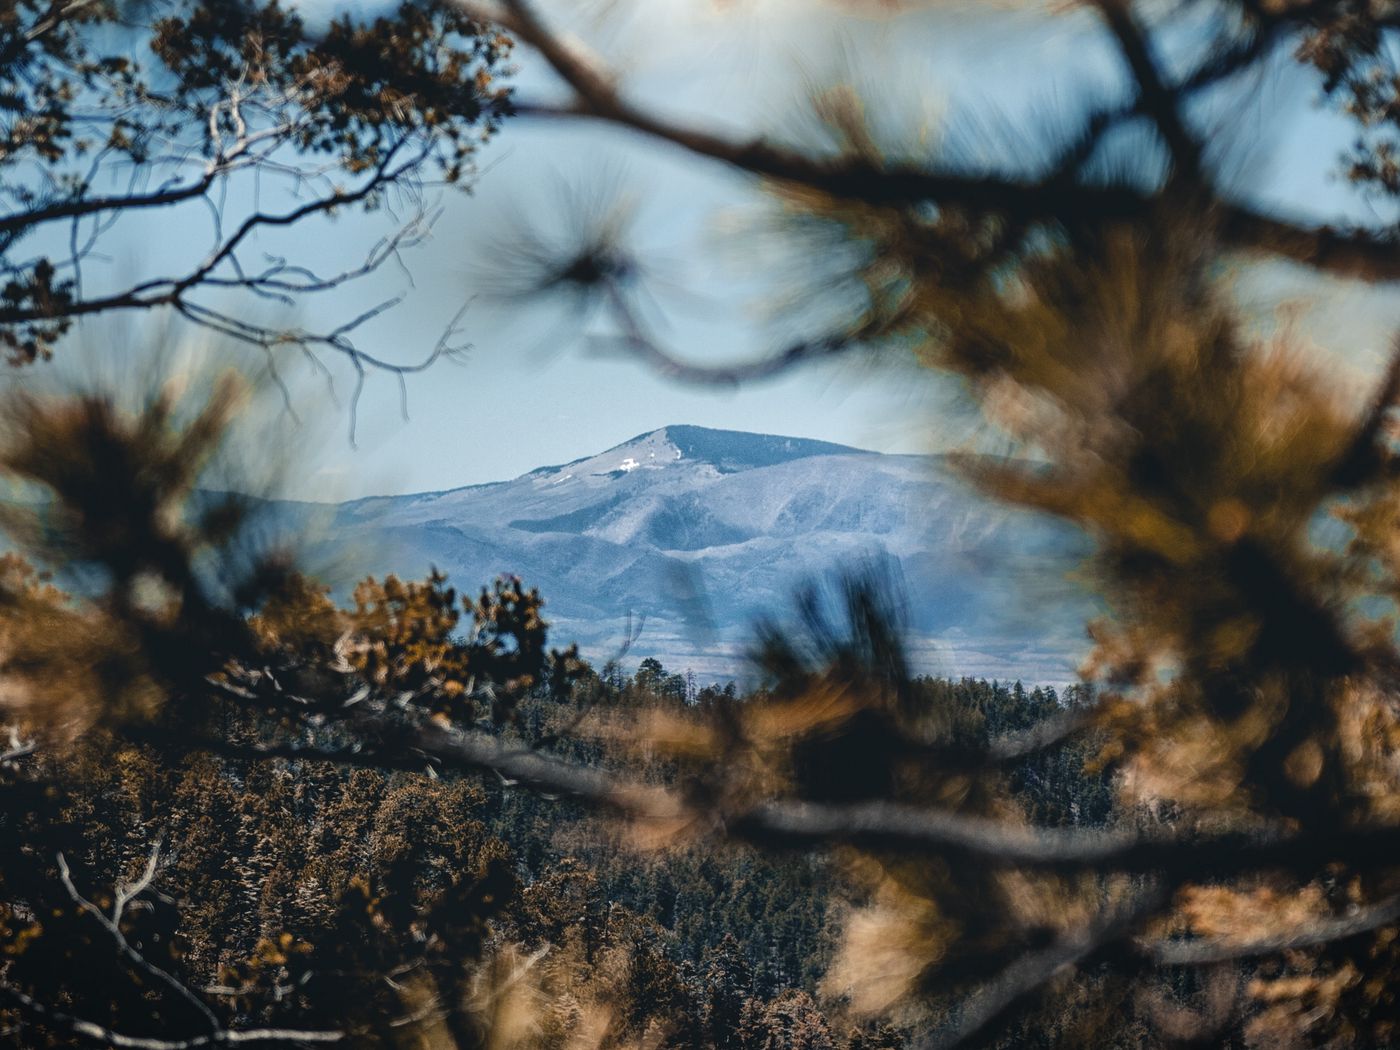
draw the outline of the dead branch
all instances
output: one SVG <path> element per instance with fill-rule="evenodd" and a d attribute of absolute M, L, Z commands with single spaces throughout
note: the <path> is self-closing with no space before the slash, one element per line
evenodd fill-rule
<path fill-rule="evenodd" d="M 120 911 L 116 911 L 116 918 L 109 918 L 95 905 L 80 894 L 73 883 L 70 870 L 63 853 L 59 852 L 56 857 L 61 881 L 70 898 L 86 913 L 95 919 L 112 938 L 119 952 L 131 965 L 165 985 L 203 1017 L 212 1032 L 220 1030 L 220 1023 L 210 1008 L 184 984 L 167 971 L 148 961 L 126 938 L 119 926 Z M 159 846 L 153 852 L 148 868 L 153 872 Z"/>
<path fill-rule="evenodd" d="M 346 1038 L 344 1032 L 269 1028 L 234 1030 L 220 1028 L 207 1034 L 183 1039 L 168 1039 L 127 1035 L 46 1005 L 16 988 L 0 983 L 0 997 L 7 999 L 22 1013 L 47 1026 L 94 1044 L 126 1050 L 199 1050 L 204 1047 L 260 1044 L 336 1043 Z"/>

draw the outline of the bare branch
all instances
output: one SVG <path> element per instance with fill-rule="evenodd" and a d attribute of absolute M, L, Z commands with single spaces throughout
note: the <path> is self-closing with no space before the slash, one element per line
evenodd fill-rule
<path fill-rule="evenodd" d="M 119 924 L 128 904 L 151 886 L 158 868 L 163 843 L 159 838 L 152 846 L 143 872 L 133 883 L 119 883 L 115 889 L 111 920 L 113 925 Z"/>
<path fill-rule="evenodd" d="M 890 333 L 908 318 L 910 312 L 906 307 L 887 317 L 872 313 L 850 328 L 795 341 L 777 352 L 734 364 L 704 364 L 687 360 L 665 348 L 647 332 L 615 283 L 609 282 L 605 288 L 605 297 L 612 309 L 612 315 L 622 327 L 624 345 L 649 365 L 668 378 L 703 384 L 732 385 L 776 376 L 799 364 L 846 354 L 859 347 Z"/>
<path fill-rule="evenodd" d="M 223 1029 L 185 1039 L 167 1039 L 127 1035 L 44 1004 L 33 997 L 9 985 L 0 984 L 0 997 L 6 998 L 21 1011 L 44 1024 L 91 1043 L 123 1050 L 197 1050 L 204 1047 L 259 1044 L 335 1043 L 345 1039 L 345 1033 L 337 1031 L 266 1028 L 237 1030 Z"/>
<path fill-rule="evenodd" d="M 400 377 L 425 370 L 444 356 L 454 356 L 462 350 L 448 341 L 457 333 L 461 314 L 454 319 L 439 342 L 422 360 L 402 365 L 362 351 L 349 339 L 353 331 L 399 301 L 395 299 L 368 310 L 327 332 L 279 329 L 209 307 L 192 297 L 203 289 L 244 289 L 262 297 L 290 301 L 290 296 L 331 291 L 373 273 L 402 250 L 424 241 L 435 216 L 423 209 L 375 244 L 360 264 L 327 276 L 275 259 L 260 272 L 245 272 L 239 258 L 239 249 L 260 230 L 294 226 L 310 217 L 361 203 L 390 186 L 400 184 L 425 160 L 422 151 L 400 160 L 401 141 L 387 150 L 379 165 L 353 190 L 334 190 L 284 212 L 255 211 L 219 242 L 202 262 L 185 276 L 150 279 L 107 295 L 73 301 L 52 310 L 41 305 L 0 307 L 0 325 L 13 325 L 169 306 L 192 323 L 268 352 L 281 347 L 298 347 L 315 361 L 315 348 L 334 351 L 350 359 L 360 381 L 367 371 L 384 372 Z"/>
<path fill-rule="evenodd" d="M 116 918 L 109 918 L 95 905 L 80 894 L 73 883 L 70 870 L 63 853 L 59 852 L 56 858 L 62 884 L 72 900 L 85 912 L 94 918 L 114 940 L 120 954 L 141 971 L 155 978 L 173 991 L 204 1018 L 212 1031 L 220 1030 L 220 1023 L 208 1006 L 203 1002 L 185 985 L 167 971 L 151 963 L 128 941 L 118 925 L 121 912 L 116 912 Z M 153 852 L 151 863 L 152 867 L 158 854 Z"/>
<path fill-rule="evenodd" d="M 194 199 L 208 191 L 219 174 L 218 170 L 207 173 L 195 182 L 153 193 L 98 197 L 80 197 L 25 211 L 19 211 L 0 217 L 0 235 L 15 235 L 52 221 L 76 218 L 109 211 L 132 211 L 158 208 Z"/>

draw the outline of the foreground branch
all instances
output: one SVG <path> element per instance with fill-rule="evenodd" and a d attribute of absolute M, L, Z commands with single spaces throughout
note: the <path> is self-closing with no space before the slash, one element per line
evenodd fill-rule
<path fill-rule="evenodd" d="M 1057 174 L 1045 179 L 938 171 L 907 164 L 884 164 L 854 155 L 823 162 L 759 139 L 741 141 L 661 118 L 631 104 L 618 92 L 615 76 L 589 62 L 548 28 L 526 0 L 505 0 L 499 9 L 473 0 L 456 0 L 457 5 L 478 21 L 496 22 L 538 51 L 575 94 L 573 103 L 564 107 L 517 105 L 514 112 L 528 116 L 601 120 L 760 177 L 798 184 L 834 198 L 877 206 L 904 207 L 932 203 L 1005 218 L 1012 223 L 1146 219 L 1161 205 L 1160 195 L 1125 186 L 1068 182 Z M 1206 213 L 1213 215 L 1223 248 L 1276 256 L 1340 276 L 1375 282 L 1400 279 L 1400 243 L 1392 233 L 1359 228 L 1344 230 L 1289 221 L 1207 194 L 1202 194 Z M 1169 141 L 1180 164 L 1191 164 L 1195 153 L 1191 138 L 1172 116 L 1181 97 L 1235 70 L 1214 61 L 1177 89 L 1163 86 L 1142 54 L 1132 50 L 1132 36 L 1127 37 L 1136 75 L 1149 78 L 1147 91 L 1133 111 L 1148 111 Z"/>
<path fill-rule="evenodd" d="M 221 1028 L 217 1017 L 191 990 L 166 970 L 150 962 L 127 940 L 119 925 L 122 910 L 130 899 L 130 891 L 118 889 L 112 918 L 108 918 L 98 907 L 79 893 L 74 883 L 64 854 L 60 851 L 56 857 L 61 882 L 70 898 L 79 908 L 98 922 L 114 941 L 120 955 L 136 969 L 164 985 L 195 1010 L 214 1032 Z M 147 874 L 141 881 L 147 884 L 153 875 L 158 854 L 158 847 L 152 852 Z"/>
<path fill-rule="evenodd" d="M 1348 916 L 1324 919 L 1292 931 L 1252 940 L 1192 940 L 1138 941 L 1136 947 L 1146 957 L 1161 965 L 1196 966 L 1278 954 L 1287 951 L 1313 947 L 1355 937 L 1400 922 L 1400 896 L 1392 896 Z"/>
<path fill-rule="evenodd" d="M 1154 886 L 1130 904 L 1110 910 L 1082 928 L 1066 932 L 1046 948 L 1026 954 L 1012 963 L 996 978 L 982 988 L 963 1004 L 958 1021 L 948 1029 L 937 1033 L 919 1045 L 919 1050 L 952 1050 L 983 1034 L 999 1020 L 1009 1016 L 1017 1007 L 1042 991 L 1055 978 L 1129 935 L 1166 902 L 1167 894 Z"/>
<path fill-rule="evenodd" d="M 121 1050 L 198 1050 L 203 1047 L 261 1044 L 277 1044 L 336 1043 L 346 1038 L 343 1032 L 271 1028 L 234 1030 L 220 1028 L 207 1034 L 181 1039 L 169 1039 L 127 1035 L 43 1004 L 31 996 L 15 988 L 0 983 L 0 998 L 6 999 L 23 1014 L 54 1030 L 88 1042 Z"/>
<path fill-rule="evenodd" d="M 696 808 L 677 791 L 547 755 L 483 731 L 448 728 L 426 718 L 411 721 L 370 714 L 345 721 L 361 742 L 335 750 L 305 744 L 247 745 L 149 728 L 129 731 L 137 738 L 163 748 L 210 752 L 245 760 L 287 759 L 421 772 L 425 769 L 490 772 L 506 783 L 572 799 L 637 820 L 666 823 L 685 821 L 699 827 L 721 827 L 731 836 L 759 843 L 806 846 L 848 843 L 907 853 L 971 857 L 996 866 L 1072 870 L 1090 869 L 1194 878 L 1273 869 L 1312 873 L 1331 861 L 1388 862 L 1400 846 L 1400 826 L 1385 824 L 1338 825 L 1304 833 L 1270 829 L 1199 833 L 1170 830 L 1149 834 L 1132 829 L 1057 828 L 1023 825 L 931 807 L 886 801 L 835 804 L 776 798 L 731 813 Z"/>

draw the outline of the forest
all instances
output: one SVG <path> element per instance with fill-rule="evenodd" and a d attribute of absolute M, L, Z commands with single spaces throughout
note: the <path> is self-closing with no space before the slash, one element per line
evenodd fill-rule
<path fill-rule="evenodd" d="M 182 1050 L 230 1045 L 547 1050 L 939 1050 L 954 1047 L 1370 1048 L 1400 1045 L 1400 350 L 1387 315 L 1400 267 L 1400 11 L 1393 0 L 695 1 L 734 57 L 775 13 L 887 26 L 881 47 L 808 74 L 801 114 L 765 119 L 755 70 L 734 109 L 635 71 L 645 48 L 618 55 L 631 5 L 427 0 L 359 4 L 281 0 L 0 0 L 0 531 L 0 1046 Z M 929 676 L 912 664 L 899 581 L 870 565 L 834 564 L 754 623 L 746 656 L 718 683 L 631 653 L 637 630 L 602 657 L 550 632 L 549 597 L 512 572 L 487 580 L 364 572 L 350 591 L 327 584 L 304 543 L 268 527 L 267 475 L 298 479 L 310 442 L 269 425 L 328 414 L 352 448 L 451 368 L 480 369 L 484 298 L 514 327 L 553 314 L 581 346 L 670 382 L 731 392 L 837 362 L 874 388 L 881 368 L 937 376 L 948 399 L 927 415 L 972 499 L 1059 523 L 1084 542 L 1073 576 L 1097 601 L 1073 684 Z M 449 203 L 491 185 L 497 140 L 541 143 L 580 166 L 596 129 L 706 175 L 762 210 L 758 226 L 714 219 L 737 237 L 771 310 L 710 310 L 738 328 L 730 350 L 696 353 L 657 291 L 665 243 L 684 223 L 582 187 L 565 194 L 563 217 L 500 206 L 505 241 L 453 225 Z M 419 306 L 376 294 L 386 272 L 429 280 L 434 240 L 489 253 L 486 280 L 421 341 Z M 535 395 L 490 393 L 454 409 L 454 456 L 490 461 L 537 424 Z M 956 51 L 939 81 L 915 57 L 943 33 Z M 682 3 L 656 16 L 665 40 L 688 35 Z M 1014 602 L 1050 624 L 1028 575 Z"/>
<path fill-rule="evenodd" d="M 172 988 L 194 989 L 224 1031 L 345 1029 L 350 1045 L 399 1045 L 405 1030 L 442 1028 L 440 1038 L 557 1047 L 575 1045 L 582 1026 L 614 1040 L 692 1047 L 903 1047 L 910 1029 L 831 1007 L 822 983 L 837 949 L 827 913 L 862 897 L 856 875 L 835 859 L 800 851 L 773 855 L 738 846 L 715 851 L 691 845 L 657 856 L 631 854 L 616 840 L 625 833 L 570 803 L 493 782 L 291 760 L 274 765 L 204 754 L 173 758 L 165 748 L 94 738 L 60 762 L 37 761 L 17 783 L 34 796 L 22 865 L 30 866 L 24 908 L 5 915 L 15 991 L 35 997 L 62 983 L 71 1015 L 111 1017 L 111 1028 L 136 1039 L 201 1026 L 203 1009 Z M 1074 758 L 1032 759 L 1007 771 L 1012 792 L 1054 825 L 1107 821 L 1113 800 L 1103 777 L 1085 777 Z M 1029 727 L 1061 710 L 1052 692 L 921 679 L 913 685 L 927 700 L 956 710 L 970 741 Z M 618 677 L 609 687 L 615 717 L 657 710 L 684 715 L 675 699 L 654 690 L 643 677 Z M 521 705 L 521 730 L 539 740 L 574 712 L 543 694 Z M 643 779 L 674 781 L 674 763 L 654 758 L 627 763 Z M 65 1045 L 73 1030 L 56 1015 L 47 1043 L 30 1033 L 16 1045 Z M 1058 1045 L 1038 1024 L 1015 1032 L 1009 1045 Z M 747 703 L 712 687 L 700 698 L 701 707 Z M 111 914 L 127 949 L 106 952 Z M 64 858 L 60 879 L 48 880 L 49 856 Z M 575 744 L 564 753 L 584 760 L 598 749 Z"/>

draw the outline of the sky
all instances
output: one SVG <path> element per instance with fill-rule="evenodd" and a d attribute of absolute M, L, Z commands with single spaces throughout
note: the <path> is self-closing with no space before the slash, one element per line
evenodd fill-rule
<path fill-rule="evenodd" d="M 480 175 L 470 195 L 447 193 L 432 241 L 340 297 L 307 304 L 295 320 L 311 326 L 399 295 L 401 304 L 361 331 L 363 349 L 404 363 L 422 358 L 461 308 L 461 338 L 472 345 L 462 363 L 446 362 L 408 381 L 405 420 L 397 385 L 387 376 L 372 377 L 357 408 L 354 443 L 349 440 L 350 376 L 340 369 L 334 399 L 319 373 L 293 365 L 285 370 L 300 420 L 256 416 L 297 460 L 276 482 L 282 494 L 325 500 L 441 489 L 509 478 L 538 466 L 577 459 L 666 424 L 681 423 L 818 438 L 884 451 L 921 452 L 961 446 L 977 434 L 956 386 L 906 364 L 844 361 L 737 388 L 693 387 L 659 376 L 604 342 L 600 322 L 556 302 L 510 299 L 495 291 L 524 227 L 550 238 L 578 216 L 571 201 L 602 198 L 629 216 L 657 329 L 677 351 L 700 360 L 741 359 L 770 349 L 815 320 L 809 311 L 782 308 L 823 262 L 773 234 L 774 205 L 747 181 L 710 164 L 601 126 L 511 121 L 479 157 Z M 1115 53 L 1087 14 L 1048 16 L 1040 4 L 927 4 L 900 15 L 876 2 L 854 17 L 815 0 L 551 0 L 540 8 L 618 71 L 635 96 L 687 121 L 804 144 L 815 141 L 806 101 L 812 90 L 847 80 L 868 100 L 893 140 L 957 154 L 965 163 L 995 163 L 1011 149 L 1025 153 L 1068 104 L 1119 90 L 1123 74 Z M 1250 195 L 1291 211 L 1337 221 L 1364 208 L 1331 177 L 1348 132 L 1284 76 L 1251 83 L 1230 105 L 1199 116 L 1204 127 L 1230 121 L 1233 142 L 1243 126 L 1276 146 L 1221 160 Z M 1321 345 L 1346 347 L 1347 365 L 1364 374 L 1377 362 L 1400 311 L 1392 289 L 1358 289 L 1277 267 L 1241 275 L 1238 291 L 1268 324 L 1280 302 L 1294 303 L 1301 330 Z M 161 269 L 204 244 L 209 232 L 195 223 L 158 230 L 127 222 L 107 245 L 116 271 Z M 354 257 L 386 229 L 385 220 L 352 216 L 295 232 L 295 252 L 326 268 Z M 522 50 L 518 84 L 530 98 L 558 94 L 550 74 Z M 98 357 L 120 327 L 106 320 L 84 328 L 79 362 Z M 118 337 L 130 345 L 149 341 L 138 325 Z M 239 358 L 240 350 L 213 346 L 215 360 Z M 328 0 L 302 0 L 311 17 Z M 1290 115 L 1281 127 L 1268 116 L 1280 108 Z"/>

